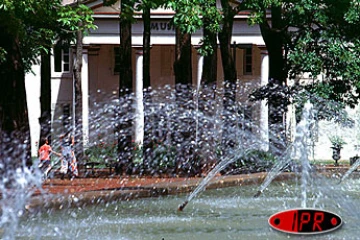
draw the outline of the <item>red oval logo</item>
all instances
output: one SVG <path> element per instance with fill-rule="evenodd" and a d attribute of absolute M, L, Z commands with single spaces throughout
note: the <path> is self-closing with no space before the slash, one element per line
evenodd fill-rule
<path fill-rule="evenodd" d="M 318 234 L 333 231 L 337 229 L 342 225 L 342 221 L 341 217 L 331 212 L 315 209 L 292 209 L 279 212 L 271 216 L 268 221 L 271 227 L 279 231 L 287 233 L 296 234 Z"/>

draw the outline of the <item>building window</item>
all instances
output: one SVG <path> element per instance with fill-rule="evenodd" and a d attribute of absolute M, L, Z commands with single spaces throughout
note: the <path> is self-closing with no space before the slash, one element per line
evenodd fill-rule
<path fill-rule="evenodd" d="M 244 49 L 244 75 L 252 75 L 252 47 L 249 47 Z"/>
<path fill-rule="evenodd" d="M 114 69 L 113 67 L 114 71 L 114 74 L 119 74 L 120 72 L 120 48 L 118 47 L 114 47 Z"/>
<path fill-rule="evenodd" d="M 64 44 L 60 41 L 54 46 L 54 68 L 55 72 L 70 72 L 70 49 L 68 45 Z"/>

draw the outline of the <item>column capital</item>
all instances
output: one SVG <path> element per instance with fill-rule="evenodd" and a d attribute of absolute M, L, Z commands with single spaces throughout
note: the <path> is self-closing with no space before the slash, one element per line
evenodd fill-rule
<path fill-rule="evenodd" d="M 143 55 L 144 49 L 145 48 L 141 45 L 137 45 L 139 46 L 133 46 L 134 51 L 135 49 L 135 54 L 138 55 Z M 152 46 L 152 44 L 150 47 L 151 50 Z"/>
<path fill-rule="evenodd" d="M 90 48 L 83 46 L 82 50 L 82 54 L 89 54 L 91 50 L 88 49 Z M 76 55 L 76 47 L 75 46 L 71 48 L 71 50 L 74 56 Z"/>
<path fill-rule="evenodd" d="M 137 46 L 133 46 L 133 50 L 134 49 L 136 54 L 142 55 L 144 50 L 143 46 L 141 45 Z"/>
<path fill-rule="evenodd" d="M 261 55 L 268 55 L 269 54 L 267 49 L 265 45 L 259 45 L 258 48 L 260 49 Z"/>
<path fill-rule="evenodd" d="M 91 55 L 98 55 L 99 53 L 99 51 L 101 47 L 100 45 L 90 45 L 88 48 L 88 54 Z"/>

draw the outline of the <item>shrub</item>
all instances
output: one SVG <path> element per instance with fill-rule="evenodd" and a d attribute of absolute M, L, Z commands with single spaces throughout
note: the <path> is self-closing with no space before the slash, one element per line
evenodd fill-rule
<path fill-rule="evenodd" d="M 85 154 L 88 158 L 88 162 L 93 162 L 106 163 L 110 160 L 118 159 L 117 158 L 117 153 L 116 149 L 117 147 L 116 143 L 107 143 L 101 142 L 99 143 L 89 147 L 89 148 L 85 150 Z"/>
<path fill-rule="evenodd" d="M 170 171 L 175 170 L 176 165 L 175 162 L 176 152 L 176 148 L 167 144 L 162 142 L 157 142 L 159 143 L 153 144 L 152 151 L 150 167 L 152 168 L 152 171 L 162 173 Z"/>
<path fill-rule="evenodd" d="M 223 174 L 240 174 L 245 173 L 262 172 L 267 171 L 273 166 L 276 161 L 276 157 L 270 153 L 262 150 L 257 150 L 253 149 L 255 150 L 250 150 L 246 155 L 238 159 L 231 164 L 222 171 Z"/>

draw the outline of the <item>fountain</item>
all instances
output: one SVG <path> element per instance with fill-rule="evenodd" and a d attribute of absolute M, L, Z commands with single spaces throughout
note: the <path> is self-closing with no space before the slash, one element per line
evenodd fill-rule
<path fill-rule="evenodd" d="M 143 174 L 187 175 L 191 176 L 204 174 L 205 170 L 193 165 L 196 160 L 201 160 L 201 165 L 211 169 L 197 187 L 188 195 L 164 196 L 128 201 L 114 201 L 101 204 L 91 204 L 74 208 L 48 209 L 26 212 L 24 207 L 33 193 L 32 186 L 39 186 L 41 177 L 36 169 L 29 171 L 24 167 L 8 174 L 16 175 L 18 186 L 9 190 L 3 177 L 0 184 L 1 200 L 0 237 L 4 239 L 66 239 L 76 237 L 82 239 L 238 239 L 288 239 L 289 235 L 270 229 L 267 220 L 272 214 L 287 209 L 300 207 L 325 209 L 341 216 L 345 223 L 341 229 L 333 233 L 314 237 L 316 239 L 356 239 L 360 209 L 356 203 L 359 197 L 360 187 L 356 179 L 347 178 L 337 185 L 338 179 L 322 175 L 310 166 L 307 141 L 309 128 L 313 120 L 313 110 L 310 103 L 305 105 L 302 121 L 298 124 L 295 139 L 275 161 L 261 158 L 257 151 L 265 144 L 261 137 L 263 129 L 252 123 L 243 106 L 230 103 L 224 112 L 220 111 L 223 107 L 212 88 L 203 88 L 201 92 L 195 94 L 183 88 L 184 93 L 178 93 L 169 88 L 149 90 L 150 96 L 145 97 L 145 119 L 150 119 L 157 124 L 144 127 L 147 134 L 143 147 L 151 150 L 141 155 L 131 170 Z M 133 96 L 127 96 L 120 101 L 116 99 L 103 103 L 95 100 L 91 109 L 89 137 L 89 146 L 94 147 L 106 143 L 111 143 L 118 138 L 113 135 L 114 126 L 119 127 L 119 119 L 128 122 L 136 117 L 131 115 L 133 104 Z M 247 164 L 267 170 L 267 176 L 261 184 L 245 185 L 204 191 L 210 182 L 218 177 L 219 173 L 225 173 L 235 166 L 240 166 L 251 155 Z M 284 170 L 293 172 L 292 180 L 284 181 L 274 181 Z M 105 151 L 97 157 L 112 162 L 113 152 Z M 132 128 L 121 122 L 121 133 L 129 134 Z M 117 115 L 118 104 L 128 107 L 123 114 Z M 269 152 L 277 152 L 272 145 Z M 58 148 L 58 144 L 55 140 L 53 148 Z M 153 158 L 161 156 L 155 162 Z M 184 211 L 176 211 L 177 207 Z M 158 148 L 151 148 L 157 144 Z"/>

